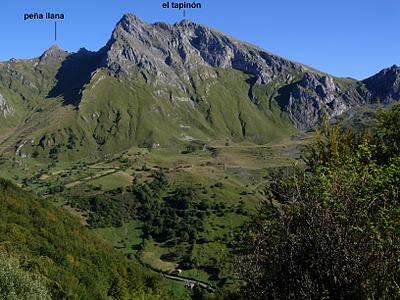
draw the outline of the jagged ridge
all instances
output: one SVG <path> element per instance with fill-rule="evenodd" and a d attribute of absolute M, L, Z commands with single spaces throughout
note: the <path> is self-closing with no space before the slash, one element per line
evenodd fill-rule
<path fill-rule="evenodd" d="M 69 150 L 101 151 L 125 148 L 133 144 L 172 143 L 194 139 L 232 139 L 236 141 L 246 140 L 257 143 L 263 143 L 275 137 L 293 132 L 293 126 L 304 130 L 316 125 L 325 113 L 332 119 L 355 106 L 371 103 L 389 103 L 399 100 L 400 72 L 397 66 L 386 69 L 364 81 L 336 78 L 303 65 L 290 61 L 201 25 L 185 20 L 172 25 L 161 23 L 148 24 L 128 13 L 118 23 L 105 47 L 94 53 L 83 49 L 75 53 L 69 53 L 54 45 L 38 58 L 25 61 L 13 60 L 0 64 L 0 118 L 7 120 L 1 124 L 16 131 L 2 142 L 20 153 L 32 153 L 38 150 L 47 152 L 59 145 Z M 63 105 L 58 105 L 54 99 L 60 99 Z"/>

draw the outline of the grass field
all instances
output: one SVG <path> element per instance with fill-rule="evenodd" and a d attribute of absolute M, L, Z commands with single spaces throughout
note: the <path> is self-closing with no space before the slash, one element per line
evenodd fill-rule
<path fill-rule="evenodd" d="M 225 261 L 230 254 L 229 243 L 233 236 L 235 229 L 242 225 L 264 197 L 268 174 L 271 170 L 288 167 L 300 163 L 301 149 L 312 140 L 312 134 L 280 139 L 266 145 L 257 145 L 248 143 L 216 142 L 202 149 L 196 149 L 190 152 L 185 151 L 185 147 L 177 148 L 162 148 L 150 150 L 134 147 L 123 152 L 89 160 L 83 160 L 68 164 L 64 162 L 53 164 L 36 164 L 31 160 L 23 160 L 19 163 L 11 159 L 4 159 L 0 174 L 38 193 L 53 197 L 63 205 L 63 196 L 89 196 L 118 191 L 123 192 L 129 189 L 134 179 L 140 182 L 151 181 L 154 170 L 163 169 L 171 182 L 176 185 L 195 186 L 202 191 L 201 196 L 215 206 L 204 220 L 204 231 L 199 234 L 197 243 L 157 243 L 152 240 L 143 239 L 142 223 L 138 218 L 125 223 L 118 227 L 99 228 L 94 229 L 99 236 L 113 245 L 117 250 L 138 260 L 154 269 L 166 272 L 179 268 L 181 260 L 189 260 L 192 266 L 183 270 L 182 275 L 217 286 L 223 282 L 234 282 L 225 266 Z M 86 212 L 67 206 L 63 207 L 78 218 L 86 225 Z M 185 290 L 181 283 L 172 283 L 179 293 Z M 7 175 L 4 166 L 10 167 Z M 32 167 L 31 173 L 25 171 Z"/>
<path fill-rule="evenodd" d="M 130 221 L 117 228 L 113 227 L 107 228 L 102 228 L 94 229 L 97 234 L 103 239 L 111 243 L 114 247 L 127 254 L 136 254 L 142 242 L 141 234 L 142 236 L 141 226 L 142 224 L 138 221 Z"/>
<path fill-rule="evenodd" d="M 128 186 L 132 183 L 133 177 L 125 172 L 121 171 L 119 171 L 109 175 L 103 176 L 97 179 L 92 180 L 89 182 L 93 185 L 98 186 L 102 186 L 103 190 L 111 190 L 120 187 L 124 187 Z"/>

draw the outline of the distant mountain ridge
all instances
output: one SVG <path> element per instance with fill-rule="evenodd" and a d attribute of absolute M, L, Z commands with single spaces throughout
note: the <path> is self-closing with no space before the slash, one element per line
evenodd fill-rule
<path fill-rule="evenodd" d="M 295 62 L 288 60 L 204 26 L 185 20 L 172 25 L 161 23 L 148 24 L 131 14 L 126 14 L 118 23 L 108 43 L 96 53 L 82 49 L 75 53 L 69 53 L 54 45 L 38 58 L 30 60 L 16 60 L 0 63 L 0 126 L 8 133 L 0 136 L 2 148 L 18 150 L 26 156 L 48 155 L 50 151 L 62 153 L 66 156 L 77 155 L 74 151 L 112 151 L 135 145 L 151 145 L 155 142 L 166 145 L 193 140 L 227 140 L 263 143 L 283 135 L 287 135 L 298 129 L 304 130 L 317 126 L 325 113 L 330 118 L 340 115 L 353 107 L 373 103 L 389 104 L 400 99 L 400 68 L 394 65 L 363 81 L 335 77 Z"/>

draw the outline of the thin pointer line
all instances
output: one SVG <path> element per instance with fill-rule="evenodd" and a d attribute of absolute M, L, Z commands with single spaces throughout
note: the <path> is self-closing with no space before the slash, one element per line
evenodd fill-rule
<path fill-rule="evenodd" d="M 55 33 L 54 38 L 55 36 L 55 41 L 57 41 L 57 22 L 55 22 Z"/>

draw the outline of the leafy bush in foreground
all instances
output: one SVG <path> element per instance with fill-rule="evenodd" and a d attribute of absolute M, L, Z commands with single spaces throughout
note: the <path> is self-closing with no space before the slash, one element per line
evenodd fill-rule
<path fill-rule="evenodd" d="M 42 277 L 35 275 L 29 273 L 20 268 L 19 261 L 15 258 L 10 256 L 1 250 L 0 255 L 0 298 L 6 300 L 51 300 L 50 295 Z"/>
<path fill-rule="evenodd" d="M 400 162 L 399 151 L 400 105 L 396 105 L 390 112 L 381 113 L 378 119 L 379 133 L 373 136 L 367 133 L 360 136 L 349 132 L 343 133 L 337 128 L 328 128 L 324 133 L 307 152 L 307 170 L 291 170 L 289 175 L 278 177 L 271 185 L 270 199 L 264 203 L 259 215 L 247 228 L 248 233 L 244 235 L 238 251 L 242 254 L 240 276 L 247 283 L 240 293 L 242 298 L 261 299 L 394 299 L 400 297 L 400 208 Z"/>

